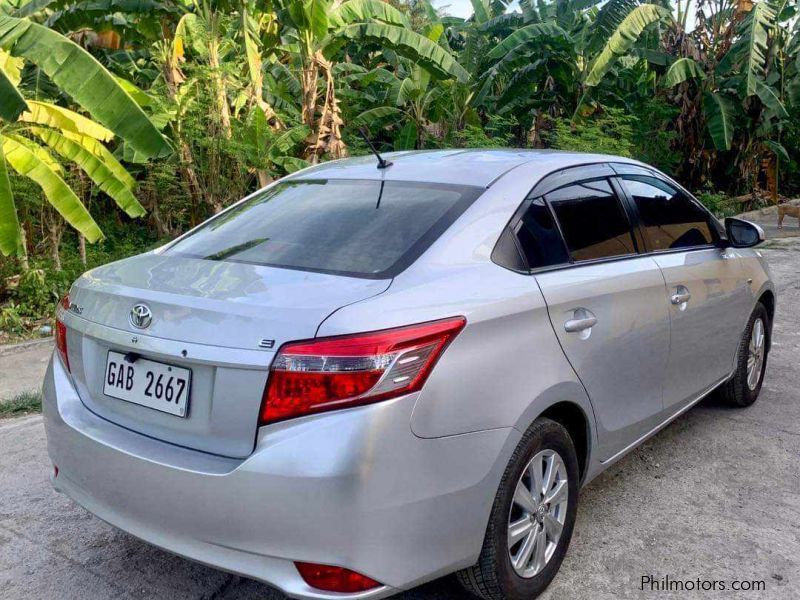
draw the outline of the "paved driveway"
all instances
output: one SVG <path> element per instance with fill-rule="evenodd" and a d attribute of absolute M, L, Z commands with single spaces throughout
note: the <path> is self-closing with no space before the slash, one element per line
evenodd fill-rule
<path fill-rule="evenodd" d="M 800 241 L 777 240 L 767 250 L 780 290 L 773 351 L 760 401 L 748 410 L 733 410 L 712 401 L 703 402 L 609 470 L 583 491 L 573 543 L 561 571 L 543 599 L 621 598 L 746 598 L 795 599 L 800 597 L 800 277 Z M 7 600 L 139 598 L 200 599 L 276 599 L 282 596 L 263 585 L 226 574 L 165 553 L 108 526 L 50 489 L 47 477 L 50 469 L 40 416 L 0 422 L 0 597 Z M 765 591 L 735 594 L 686 592 L 673 594 L 640 590 L 641 576 L 689 580 L 753 580 L 764 581 Z M 448 578 L 405 593 L 405 600 L 464 598 L 462 591 Z"/>

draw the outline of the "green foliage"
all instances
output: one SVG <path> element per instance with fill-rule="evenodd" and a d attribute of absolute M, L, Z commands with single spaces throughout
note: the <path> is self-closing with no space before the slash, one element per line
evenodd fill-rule
<path fill-rule="evenodd" d="M 485 126 L 468 125 L 462 130 L 456 133 L 454 145 L 466 148 L 501 148 L 513 145 L 513 132 L 512 130 L 514 123 L 513 119 L 497 115 L 490 115 Z"/>
<path fill-rule="evenodd" d="M 723 218 L 736 215 L 740 211 L 740 206 L 730 197 L 723 193 L 717 193 L 705 191 L 700 193 L 698 197 L 702 204 L 719 218 Z"/>
<path fill-rule="evenodd" d="M 31 413 L 41 412 L 42 398 L 41 392 L 37 391 L 35 392 L 26 392 L 18 395 L 10 399 L 0 399 L 0 418 L 19 416 Z"/>
<path fill-rule="evenodd" d="M 632 124 L 633 130 L 632 140 L 634 145 L 633 157 L 644 162 L 652 165 L 666 173 L 674 176 L 683 158 L 679 148 L 679 135 L 673 128 L 675 121 L 679 114 L 679 109 L 660 98 L 645 99 L 633 109 L 635 118 Z"/>
<path fill-rule="evenodd" d="M 610 154 L 631 157 L 635 151 L 634 130 L 637 121 L 636 117 L 628 114 L 623 109 L 607 108 L 602 111 L 575 123 L 565 118 L 555 120 L 553 129 L 549 136 L 552 147 L 558 149 L 594 153 Z"/>
<path fill-rule="evenodd" d="M 20 314 L 19 310 L 12 301 L 8 305 L 0 307 L 0 331 L 10 334 L 20 336 L 24 334 L 26 330 L 26 320 Z"/>

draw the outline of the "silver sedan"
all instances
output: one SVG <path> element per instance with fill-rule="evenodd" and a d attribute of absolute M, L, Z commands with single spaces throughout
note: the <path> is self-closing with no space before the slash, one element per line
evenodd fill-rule
<path fill-rule="evenodd" d="M 776 297 L 767 266 L 756 249 L 764 235 L 757 226 L 734 218 L 721 223 L 674 181 L 647 165 L 619 157 L 561 152 L 453 150 L 394 153 L 383 163 L 368 156 L 311 167 L 264 188 L 162 248 L 87 272 L 57 308 L 57 349 L 44 381 L 44 411 L 54 486 L 98 517 L 148 542 L 203 563 L 270 583 L 296 598 L 381 598 L 455 571 L 468 590 L 485 599 L 531 599 L 556 575 L 570 542 L 580 487 L 711 392 L 740 407 L 756 401 L 765 369 Z"/>

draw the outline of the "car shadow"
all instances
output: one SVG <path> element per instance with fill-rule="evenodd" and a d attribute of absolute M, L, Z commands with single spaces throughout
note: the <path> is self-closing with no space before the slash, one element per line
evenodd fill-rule
<path fill-rule="evenodd" d="M 587 522 L 591 505 L 602 506 L 612 499 L 620 497 L 630 483 L 625 474 L 643 473 L 656 479 L 661 478 L 658 461 L 669 454 L 672 445 L 694 439 L 696 429 L 700 431 L 721 414 L 736 411 L 716 394 L 711 394 L 706 398 L 604 472 L 583 489 L 576 528 Z M 190 580 L 207 579 L 216 584 L 210 594 L 203 594 L 203 598 L 213 597 L 217 600 L 282 600 L 287 597 L 280 592 L 260 582 L 232 575 L 223 575 L 211 568 L 191 563 L 191 567 L 184 570 Z M 450 575 L 393 596 L 399 600 L 450 600 L 471 598 L 458 583 L 454 575 Z M 155 554 L 164 554 L 164 560 L 180 563 L 184 560 L 154 548 L 131 537 L 126 543 L 128 557 L 140 554 L 150 562 Z M 170 574 L 174 577 L 182 570 L 178 564 L 174 564 Z"/>

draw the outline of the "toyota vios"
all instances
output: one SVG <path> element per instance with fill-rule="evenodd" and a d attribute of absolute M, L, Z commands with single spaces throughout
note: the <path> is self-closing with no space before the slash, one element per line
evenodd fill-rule
<path fill-rule="evenodd" d="M 723 226 L 677 183 L 648 166 L 623 158 L 561 151 L 450 151 L 395 153 L 384 164 L 367 157 L 318 165 L 271 184 L 163 248 L 90 271 L 77 280 L 57 311 L 57 350 L 44 380 L 44 413 L 55 487 L 100 518 L 148 542 L 200 562 L 267 582 L 296 598 L 380 598 L 455 571 L 467 589 L 486 599 L 530 599 L 546 587 L 557 572 L 572 535 L 580 487 L 712 391 L 741 407 L 756 401 L 764 375 L 776 297 L 766 264 L 754 246 L 764 239 L 758 226 L 731 218 Z"/>

